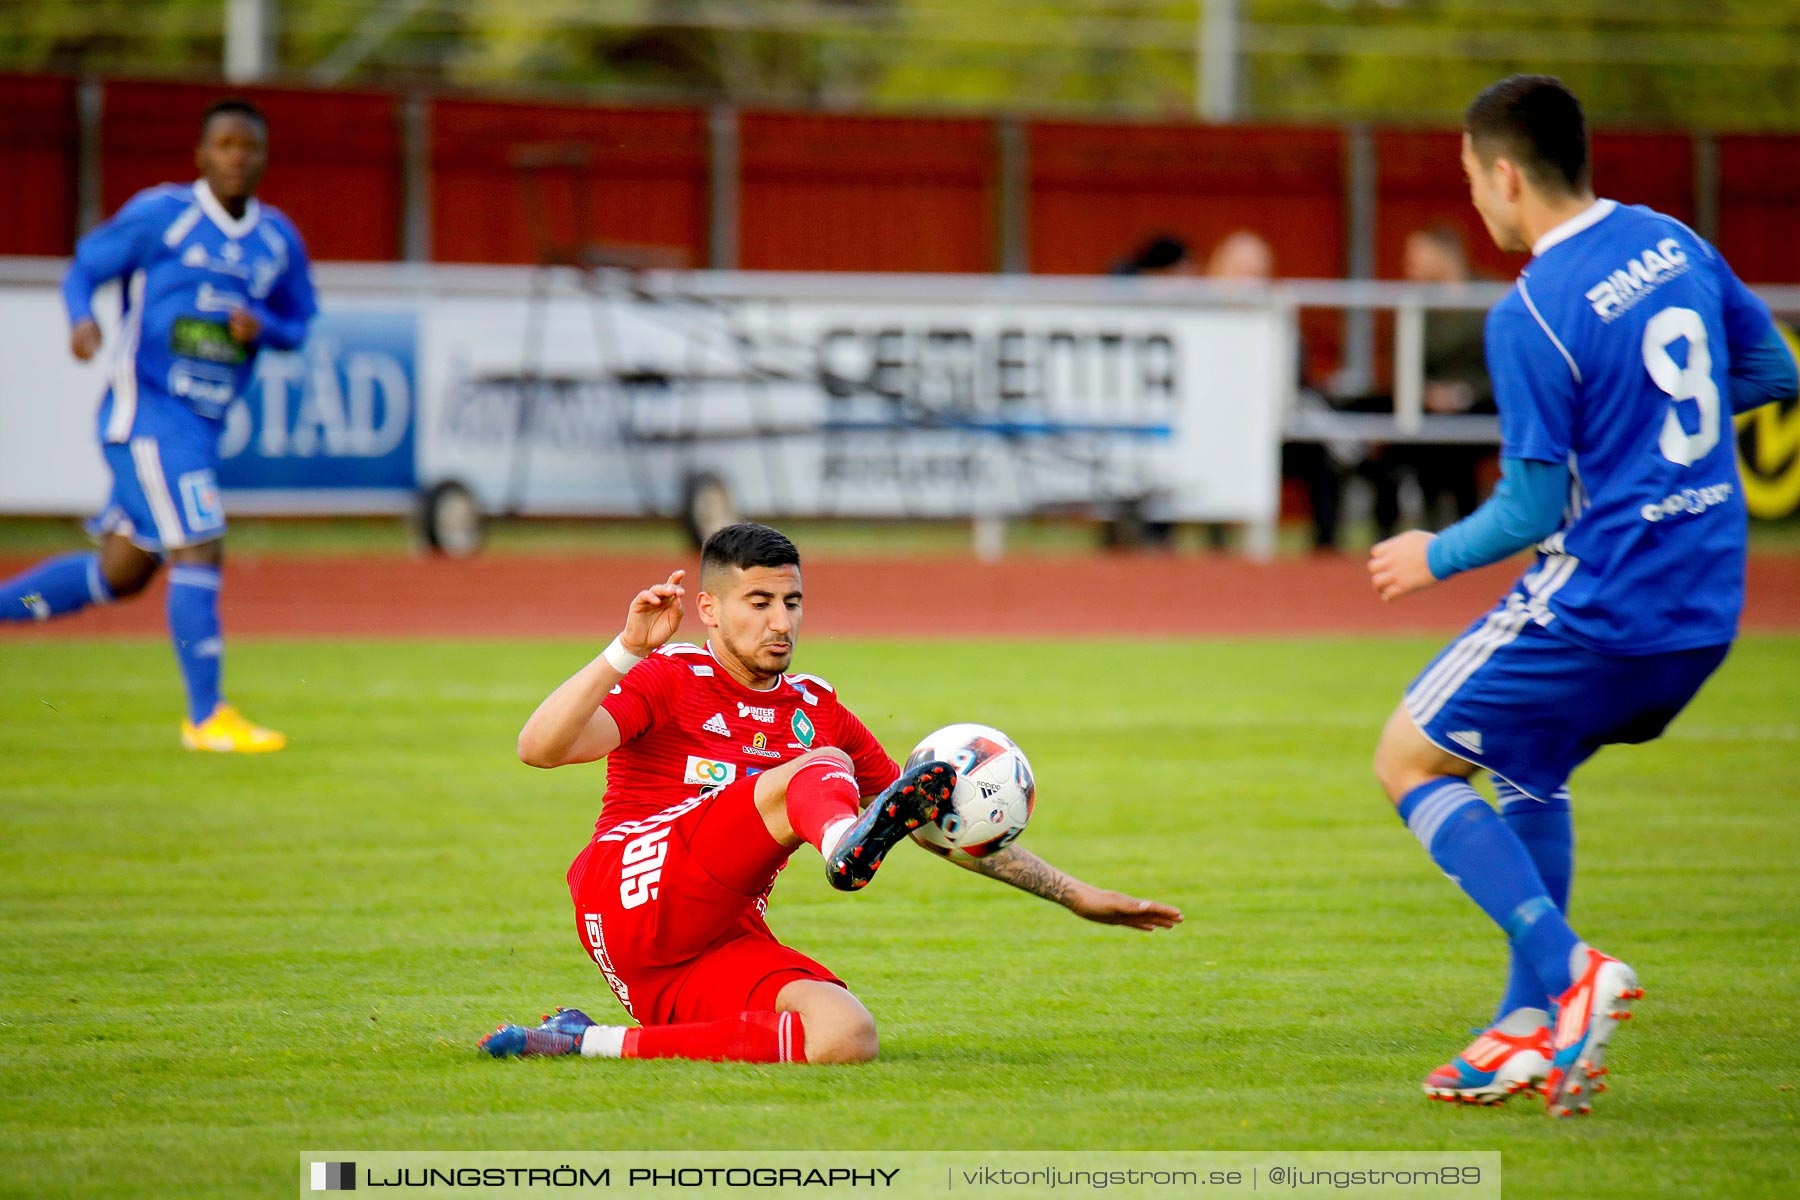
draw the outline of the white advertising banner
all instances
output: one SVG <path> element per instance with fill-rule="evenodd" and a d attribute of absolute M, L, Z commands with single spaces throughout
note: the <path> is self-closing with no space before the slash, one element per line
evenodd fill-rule
<path fill-rule="evenodd" d="M 97 513 L 107 494 L 108 474 L 96 441 L 97 404 L 108 383 L 107 355 L 88 363 L 78 362 L 69 351 L 69 325 L 55 287 L 0 286 L 0 511 L 15 513 Z M 104 321 L 103 332 L 109 345 L 115 321 Z M 116 312 L 116 300 L 99 306 L 101 313 Z"/>
<path fill-rule="evenodd" d="M 259 358 L 258 383 L 227 419 L 221 480 L 231 508 L 309 512 L 399 508 L 413 488 L 460 481 L 490 512 L 672 514 L 697 479 L 722 483 L 745 514 L 990 517 L 1131 502 L 1149 519 L 1268 522 L 1276 513 L 1280 415 L 1294 387 L 1293 310 L 1277 303 L 1180 303 L 1135 284 L 739 274 L 600 280 L 512 269 L 323 266 L 318 270 L 325 315 L 300 353 Z M 93 408 L 106 382 L 103 366 L 72 363 L 51 264 L 36 264 L 37 285 L 0 286 L 0 511 L 80 511 L 98 506 L 106 478 L 93 438 Z"/>
<path fill-rule="evenodd" d="M 1170 519 L 1258 521 L 1275 509 L 1281 365 L 1292 363 L 1287 319 L 1269 311 L 1061 305 L 740 300 L 727 312 L 693 302 L 626 299 L 555 300 L 534 309 L 509 300 L 449 298 L 429 304 L 421 353 L 426 408 L 421 476 L 468 484 L 487 508 L 525 511 L 674 512 L 685 480 L 708 474 L 724 482 L 745 512 L 798 515 L 1012 516 L 1057 507 L 1130 499 Z"/>

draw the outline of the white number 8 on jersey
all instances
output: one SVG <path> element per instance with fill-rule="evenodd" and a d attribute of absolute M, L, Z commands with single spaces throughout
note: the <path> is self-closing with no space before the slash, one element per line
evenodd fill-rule
<path fill-rule="evenodd" d="M 1720 438 L 1720 394 L 1712 376 L 1706 329 L 1699 313 L 1686 307 L 1671 307 L 1658 312 L 1646 325 L 1642 346 L 1645 366 L 1654 383 L 1672 398 L 1659 439 L 1659 450 L 1667 460 L 1688 467 L 1714 449 Z M 1680 403 L 1692 400 L 1699 406 L 1698 432 L 1687 434 L 1679 416 Z M 1688 346 L 1686 367 L 1678 365 L 1668 349 L 1680 339 L 1686 339 Z"/>

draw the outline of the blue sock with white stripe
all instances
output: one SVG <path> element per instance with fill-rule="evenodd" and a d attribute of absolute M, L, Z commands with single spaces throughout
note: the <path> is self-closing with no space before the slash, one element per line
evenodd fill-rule
<path fill-rule="evenodd" d="M 100 570 L 99 557 L 95 551 L 85 551 L 68 554 L 44 561 L 0 584 L 0 622 L 42 621 L 76 612 L 90 605 L 111 603 L 113 597 Z"/>
<path fill-rule="evenodd" d="M 1526 846 L 1491 807 L 1462 779 L 1440 776 L 1412 790 L 1402 800 L 1397 813 L 1435 861 L 1507 935 L 1515 953 L 1524 958 L 1548 993 L 1559 996 L 1571 983 L 1570 958 L 1579 941 L 1550 896 Z"/>
<path fill-rule="evenodd" d="M 1545 884 L 1547 894 L 1566 919 L 1573 871 L 1574 841 L 1569 793 L 1561 789 L 1548 801 L 1534 800 L 1503 780 L 1494 779 L 1496 794 L 1501 803 L 1500 817 L 1525 847 Z M 1496 1014 L 1496 1021 L 1519 1008 L 1551 1008 L 1560 993 L 1551 991 L 1539 979 L 1529 963 L 1515 948 L 1511 955 L 1508 984 Z"/>
<path fill-rule="evenodd" d="M 218 606 L 222 575 L 219 567 L 178 563 L 169 570 L 167 601 L 167 622 L 187 692 L 189 718 L 196 726 L 210 716 L 220 701 L 221 660 L 223 651 Z"/>

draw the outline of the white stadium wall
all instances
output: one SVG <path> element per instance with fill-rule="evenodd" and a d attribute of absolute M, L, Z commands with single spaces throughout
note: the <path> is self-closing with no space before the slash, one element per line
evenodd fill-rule
<path fill-rule="evenodd" d="M 325 312 L 301 352 L 260 356 L 256 383 L 227 418 L 221 475 L 234 512 L 399 512 L 419 488 L 454 478 L 491 510 L 621 515 L 675 512 L 683 482 L 704 474 L 724 481 L 746 514 L 1001 517 L 1062 507 L 1131 500 L 1151 517 L 1265 524 L 1276 515 L 1281 418 L 1295 391 L 1293 307 L 1266 292 L 1231 294 L 1127 281 L 709 273 L 623 278 L 524 269 L 321 265 L 317 273 Z M 70 359 L 54 260 L 0 260 L 0 512 L 81 513 L 98 507 L 106 483 L 92 428 L 110 367 Z"/>

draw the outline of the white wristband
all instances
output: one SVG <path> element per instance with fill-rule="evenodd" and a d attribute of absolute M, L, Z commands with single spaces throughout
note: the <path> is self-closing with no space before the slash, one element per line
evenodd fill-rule
<path fill-rule="evenodd" d="M 602 657 L 616 670 L 622 675 L 628 674 L 630 670 L 643 660 L 643 656 L 633 654 L 624 647 L 620 638 L 616 636 L 602 652 Z"/>

